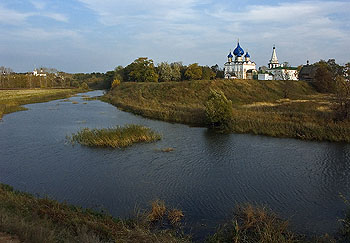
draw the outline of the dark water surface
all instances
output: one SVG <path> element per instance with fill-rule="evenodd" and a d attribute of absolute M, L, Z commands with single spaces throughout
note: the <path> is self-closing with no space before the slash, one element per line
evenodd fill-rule
<path fill-rule="evenodd" d="M 26 105 L 29 110 L 6 115 L 0 123 L 0 182 L 11 185 L 16 189 L 86 207 L 97 209 L 105 209 L 115 216 L 124 217 L 132 215 L 136 208 L 148 208 L 150 201 L 158 198 L 163 200 L 169 205 L 182 209 L 185 215 L 187 230 L 191 232 L 197 240 L 202 240 L 207 232 L 212 232 L 218 224 L 229 219 L 235 204 L 248 202 L 267 205 L 283 217 L 290 220 L 293 228 L 300 232 L 309 234 L 334 233 L 339 226 L 338 219 L 343 217 L 345 206 L 338 193 L 350 196 L 350 144 L 310 142 L 291 139 L 282 139 L 240 134 L 222 135 L 209 132 L 204 128 L 193 128 L 183 125 L 145 119 L 119 110 L 113 106 L 99 101 L 83 101 L 81 96 L 70 98 L 71 102 L 54 101 L 46 103 Z M 95 149 L 66 144 L 66 136 L 84 127 L 101 128 L 131 123 L 145 125 L 163 134 L 163 140 L 149 144 L 141 144 L 125 149 Z M 169 153 L 159 152 L 159 149 L 171 147 L 176 150 Z M 101 90 L 87 93 L 92 96 L 102 94 Z M 72 104 L 75 100 L 80 104 Z"/>

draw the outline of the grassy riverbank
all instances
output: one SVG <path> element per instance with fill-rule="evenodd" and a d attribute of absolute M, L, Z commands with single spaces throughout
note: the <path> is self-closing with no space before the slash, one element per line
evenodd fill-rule
<path fill-rule="evenodd" d="M 53 200 L 36 198 L 28 194 L 15 191 L 10 187 L 6 185 L 0 184 L 0 232 L 15 235 L 23 242 L 88 242 L 92 243 L 103 242 L 188 242 L 186 238 L 174 235 L 173 231 L 156 229 L 152 230 L 151 223 L 146 216 L 140 214 L 137 218 L 126 220 L 122 220 L 103 214 L 58 202 Z"/>
<path fill-rule="evenodd" d="M 0 90 L 0 119 L 5 114 L 23 110 L 27 109 L 21 106 L 22 105 L 34 103 L 46 102 L 52 100 L 65 98 L 82 91 L 78 89 L 20 89 L 16 90 Z"/>
<path fill-rule="evenodd" d="M 248 133 L 265 135 L 277 137 L 287 137 L 311 140 L 343 141 L 350 142 L 350 122 L 333 122 L 332 103 L 334 97 L 316 92 L 308 83 L 300 81 L 267 81 L 245 80 L 214 80 L 210 81 L 202 80 L 200 81 L 153 83 L 123 83 L 108 93 L 103 99 L 120 108 L 146 117 L 168 121 L 202 126 L 206 125 L 205 105 L 210 89 L 223 91 L 227 98 L 232 101 L 233 112 L 232 123 L 232 132 L 239 133 Z"/>
<path fill-rule="evenodd" d="M 135 143 L 150 142 L 156 141 L 161 139 L 161 135 L 153 131 L 149 128 L 138 125 L 131 124 L 123 127 L 118 126 L 114 128 L 102 129 L 93 129 L 85 128 L 79 131 L 68 138 L 73 144 L 76 143 L 91 147 L 104 147 L 121 148 L 130 146 Z"/>
<path fill-rule="evenodd" d="M 0 234 L 8 238 L 12 236 L 22 242 L 88 242 L 92 243 L 109 242 L 191 242 L 191 236 L 183 234 L 180 221 L 185 216 L 181 210 L 166 207 L 164 202 L 157 200 L 152 203 L 150 210 L 139 213 L 133 218 L 122 220 L 103 213 L 99 213 L 92 210 L 70 205 L 45 198 L 38 198 L 26 193 L 16 191 L 8 185 L 0 184 Z M 349 212 L 343 222 L 343 227 L 336 239 L 328 235 L 322 236 L 307 237 L 293 232 L 289 229 L 288 222 L 279 218 L 276 214 L 266 208 L 249 205 L 245 205 L 236 208 L 233 218 L 226 224 L 221 226 L 216 233 L 207 238 L 206 242 L 232 242 L 243 243 L 250 242 L 273 243 L 295 243 L 300 242 L 311 243 L 321 243 L 348 242 L 350 236 L 349 229 Z"/>

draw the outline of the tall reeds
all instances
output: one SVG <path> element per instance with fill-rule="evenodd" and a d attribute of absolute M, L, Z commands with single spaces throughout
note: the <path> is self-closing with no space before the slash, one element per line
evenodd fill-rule
<path fill-rule="evenodd" d="M 114 128 L 100 129 L 93 129 L 85 128 L 79 131 L 68 138 L 73 144 L 78 143 L 82 145 L 93 147 L 104 147 L 121 148 L 125 147 L 130 146 L 135 143 L 146 142 L 151 142 L 156 141 L 161 139 L 161 135 L 153 131 L 149 128 L 143 126 L 130 124 L 123 127 L 118 126 Z"/>

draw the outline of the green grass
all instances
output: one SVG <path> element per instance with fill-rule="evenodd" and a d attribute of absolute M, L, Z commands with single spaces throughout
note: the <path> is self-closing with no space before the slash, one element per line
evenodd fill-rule
<path fill-rule="evenodd" d="M 47 243 L 54 242 L 135 242 L 188 242 L 188 239 L 175 234 L 172 230 L 152 228 L 152 224 L 147 218 L 148 213 L 142 214 L 132 219 L 124 220 L 114 218 L 108 214 L 100 213 L 88 209 L 84 209 L 45 198 L 40 198 L 34 197 L 28 194 L 15 191 L 9 186 L 0 184 L 0 232 L 4 232 L 8 234 L 15 235 L 23 242 L 43 242 Z"/>
<path fill-rule="evenodd" d="M 268 81 L 246 80 L 201 80 L 199 81 L 155 83 L 123 83 L 108 93 L 102 100 L 109 102 L 124 110 L 150 118 L 201 126 L 207 126 L 207 120 L 205 112 L 205 104 L 211 89 L 216 90 L 221 90 L 232 103 L 233 114 L 232 121 L 232 132 L 258 134 L 279 137 L 288 137 L 309 140 L 350 142 L 350 121 L 337 122 L 333 121 L 333 103 L 334 97 L 316 92 L 308 83 L 300 81 Z"/>
<path fill-rule="evenodd" d="M 82 145 L 93 147 L 104 147 L 121 148 L 125 147 L 130 146 L 135 143 L 146 142 L 151 142 L 156 141 L 161 139 L 161 135 L 153 131 L 149 128 L 138 125 L 127 125 L 123 127 L 118 126 L 114 128 L 102 129 L 93 129 L 85 128 L 79 131 L 68 138 L 73 144 L 78 143 Z"/>
<path fill-rule="evenodd" d="M 22 89 L 18 90 L 0 90 L 0 120 L 4 114 L 6 114 L 18 111 L 27 110 L 25 108 L 20 105 L 35 103 L 46 102 L 52 100 L 65 98 L 82 91 L 77 89 Z"/>

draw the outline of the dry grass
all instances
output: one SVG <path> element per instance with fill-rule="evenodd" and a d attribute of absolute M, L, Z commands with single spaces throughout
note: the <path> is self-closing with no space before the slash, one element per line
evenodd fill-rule
<path fill-rule="evenodd" d="M 70 89 L 28 89 L 24 90 L 0 90 L 0 118 L 5 114 L 6 114 L 27 109 L 20 106 L 26 104 L 35 103 L 46 102 L 51 100 L 64 98 L 72 95 L 78 92 L 78 90 Z"/>
<path fill-rule="evenodd" d="M 175 209 L 171 209 L 173 210 L 169 210 L 168 215 L 168 219 L 172 225 L 176 225 L 177 224 L 181 221 L 184 216 L 183 212 L 181 210 Z"/>
<path fill-rule="evenodd" d="M 221 227 L 216 234 L 209 238 L 207 242 L 224 242 L 247 243 L 253 242 L 266 243 L 292 243 L 301 242 L 299 238 L 288 230 L 288 222 L 280 219 L 273 213 L 265 208 L 261 207 L 255 207 L 251 205 L 242 206 L 237 208 L 232 222 Z"/>
<path fill-rule="evenodd" d="M 123 83 L 108 93 L 103 99 L 123 109 L 143 116 L 162 120 L 203 126 L 207 126 L 207 122 L 204 105 L 207 100 L 210 89 L 223 91 L 225 95 L 233 103 L 232 132 L 239 133 L 248 133 L 265 135 L 277 137 L 288 137 L 309 140 L 343 141 L 350 142 L 350 121 L 334 122 L 333 106 L 334 97 L 318 93 L 308 83 L 300 81 L 267 81 L 245 80 L 214 80 L 210 81 L 202 80 L 201 81 L 154 83 Z"/>
<path fill-rule="evenodd" d="M 93 147 L 104 147 L 121 148 L 125 147 L 130 146 L 135 143 L 147 142 L 151 142 L 156 141 L 161 139 L 161 135 L 153 131 L 149 128 L 138 125 L 128 125 L 124 127 L 118 126 L 114 128 L 102 129 L 93 129 L 85 128 L 79 131 L 67 139 L 74 143 L 78 143 L 82 145 Z"/>
<path fill-rule="evenodd" d="M 164 216 L 166 213 L 166 207 L 164 201 L 159 200 L 155 200 L 157 201 L 152 202 L 152 205 L 151 210 L 148 215 L 149 220 L 152 222 L 162 220 Z"/>
<path fill-rule="evenodd" d="M 11 235 L 15 235 L 23 242 L 43 242 L 47 243 L 54 242 L 85 242 L 89 243 L 106 242 L 189 242 L 188 238 L 183 238 L 175 235 L 173 231 L 165 229 L 153 229 L 147 221 L 139 222 L 132 220 L 122 220 L 114 218 L 109 215 L 103 214 L 58 202 L 53 200 L 37 198 L 27 194 L 15 191 L 10 187 L 0 183 L 0 232 L 5 232 Z"/>

